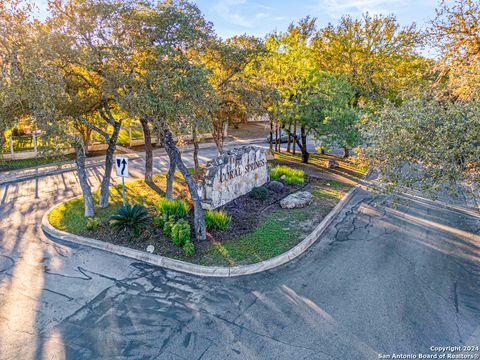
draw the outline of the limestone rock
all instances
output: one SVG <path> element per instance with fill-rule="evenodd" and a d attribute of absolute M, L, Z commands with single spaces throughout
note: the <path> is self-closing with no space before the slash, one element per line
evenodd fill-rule
<path fill-rule="evenodd" d="M 302 191 L 300 192 L 294 193 L 288 196 L 280 201 L 280 206 L 283 208 L 302 208 L 306 206 L 310 205 L 313 200 L 313 196 L 310 192 L 306 191 Z"/>
<path fill-rule="evenodd" d="M 339 166 L 338 162 L 332 159 L 330 159 L 325 162 L 325 166 L 328 168 L 338 168 Z"/>
<path fill-rule="evenodd" d="M 265 151 L 266 160 L 274 160 L 274 151 L 269 149 Z"/>
<path fill-rule="evenodd" d="M 284 186 L 284 184 L 278 181 L 277 181 L 274 180 L 267 184 L 267 188 L 275 192 L 280 192 L 283 190 Z"/>
<path fill-rule="evenodd" d="M 245 146 L 223 152 L 220 156 L 209 162 L 204 170 L 204 176 L 201 182 L 197 184 L 198 192 L 200 198 L 204 209 L 214 209 L 250 192 L 255 187 L 263 186 L 269 180 L 269 172 L 264 149 L 253 146 Z"/>

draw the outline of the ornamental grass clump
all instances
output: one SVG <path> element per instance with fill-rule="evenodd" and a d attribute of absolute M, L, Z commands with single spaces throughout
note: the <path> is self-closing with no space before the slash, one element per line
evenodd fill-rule
<path fill-rule="evenodd" d="M 169 216 L 173 216 L 178 219 L 182 218 L 186 216 L 190 209 L 189 204 L 185 200 L 169 199 L 161 199 L 155 206 L 160 215 Z"/>
<path fill-rule="evenodd" d="M 205 214 L 205 220 L 207 229 L 212 230 L 218 230 L 222 231 L 226 229 L 229 225 L 231 221 L 231 217 L 226 214 L 222 211 L 211 210 L 207 210 Z"/>
<path fill-rule="evenodd" d="M 116 229 L 119 230 L 129 231 L 131 238 L 140 236 L 141 225 L 145 224 L 148 220 L 148 213 L 147 209 L 143 206 L 138 204 L 132 205 L 134 206 L 129 205 L 123 206 L 120 208 L 111 216 L 110 221 L 111 226 Z"/>
<path fill-rule="evenodd" d="M 294 169 L 287 166 L 282 165 L 278 165 L 270 171 L 270 176 L 271 180 L 275 180 L 279 179 L 283 176 L 285 176 L 283 180 L 286 184 L 304 184 L 304 172 L 301 170 Z"/>

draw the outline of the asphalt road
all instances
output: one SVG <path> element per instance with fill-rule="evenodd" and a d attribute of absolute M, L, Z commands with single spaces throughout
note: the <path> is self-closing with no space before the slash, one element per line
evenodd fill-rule
<path fill-rule="evenodd" d="M 68 172 L 0 187 L 0 359 L 98 359 L 102 358 L 167 359 L 378 359 L 380 354 L 409 354 L 428 353 L 431 346 L 480 345 L 480 223 L 478 214 L 467 208 L 461 199 L 444 203 L 412 197 L 393 207 L 391 198 L 360 190 L 331 225 L 320 241 L 299 258 L 284 266 L 257 275 L 228 279 L 200 278 L 151 266 L 98 250 L 55 243 L 45 237 L 39 225 L 44 212 L 55 203 L 79 194 L 79 187 L 74 173 Z M 101 168 L 90 168 L 89 173 L 93 187 L 99 184 Z M 142 160 L 131 163 L 132 175 L 141 176 Z M 201 152 L 203 161 L 215 155 L 214 148 Z M 165 157 L 156 159 L 157 172 L 166 167 Z"/>

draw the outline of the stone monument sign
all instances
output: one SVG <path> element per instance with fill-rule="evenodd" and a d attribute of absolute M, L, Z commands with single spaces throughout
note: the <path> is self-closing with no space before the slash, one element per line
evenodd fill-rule
<path fill-rule="evenodd" d="M 261 186 L 269 180 L 269 172 L 266 159 L 265 150 L 254 146 L 245 146 L 240 148 L 236 148 L 225 152 L 215 159 L 207 164 L 205 171 L 205 175 L 202 181 L 198 186 L 199 195 L 202 201 L 202 206 L 206 209 L 214 209 L 231 201 L 236 198 L 249 192 L 255 187 Z"/>

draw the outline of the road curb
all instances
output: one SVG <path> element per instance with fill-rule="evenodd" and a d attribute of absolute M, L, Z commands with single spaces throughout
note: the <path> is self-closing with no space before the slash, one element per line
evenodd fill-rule
<path fill-rule="evenodd" d="M 146 252 L 112 244 L 94 239 L 71 234 L 54 228 L 49 222 L 48 217 L 51 211 L 65 202 L 58 203 L 49 209 L 42 217 L 42 230 L 54 240 L 88 246 L 162 267 L 173 270 L 200 276 L 213 277 L 232 277 L 246 275 L 250 275 L 272 269 L 287 263 L 302 254 L 319 239 L 321 235 L 346 205 L 360 185 L 353 186 L 314 230 L 303 240 L 293 248 L 282 254 L 264 261 L 253 264 L 230 267 L 216 267 L 204 266 L 173 259 L 159 255 L 151 254 Z"/>

